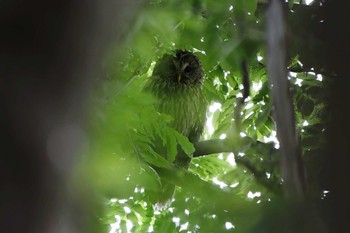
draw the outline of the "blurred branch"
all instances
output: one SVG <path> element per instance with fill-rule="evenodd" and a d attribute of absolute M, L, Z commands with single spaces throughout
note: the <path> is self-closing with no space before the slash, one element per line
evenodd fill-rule
<path fill-rule="evenodd" d="M 245 149 L 243 148 L 252 147 L 256 147 L 258 151 L 268 151 L 271 153 L 269 154 L 274 153 L 278 151 L 273 147 L 273 144 L 256 141 L 248 137 L 244 137 L 246 138 L 241 138 L 240 142 L 233 143 L 231 138 L 221 139 L 216 139 L 201 141 L 194 143 L 195 149 L 195 153 L 194 151 L 193 157 L 199 157 L 212 154 L 227 152 L 231 152 L 236 153 L 239 151 L 244 151 Z"/>
<path fill-rule="evenodd" d="M 267 47 L 268 51 L 267 62 L 267 68 L 269 79 L 271 86 L 271 93 L 275 110 L 275 117 L 277 128 L 277 134 L 281 147 L 281 166 L 282 176 L 284 180 L 284 193 L 288 199 L 299 201 L 303 201 L 305 197 L 305 183 L 304 170 L 301 158 L 301 150 L 298 136 L 296 132 L 296 127 L 292 94 L 290 91 L 290 84 L 288 80 L 287 67 L 286 60 L 287 56 L 286 45 L 286 31 L 283 14 L 281 2 L 277 0 L 271 0 L 267 15 Z"/>
<path fill-rule="evenodd" d="M 287 67 L 287 70 L 290 72 L 300 73 L 315 72 L 317 74 L 319 74 L 330 77 L 338 77 L 336 76 L 338 75 L 334 74 L 324 71 L 317 71 L 309 69 L 304 68 L 300 66 L 296 66 L 291 67 Z M 258 63 L 261 67 L 266 68 L 266 65 L 261 62 L 258 62 Z"/>
<path fill-rule="evenodd" d="M 305 69 L 305 68 L 298 66 L 300 67 L 289 67 L 287 68 L 289 72 L 302 73 L 313 72 L 317 73 L 318 74 L 319 74 L 330 77 L 338 77 L 336 76 L 338 75 L 327 72 L 323 71 L 317 71 L 315 72 L 316 71 L 309 69 Z"/>
<path fill-rule="evenodd" d="M 244 88 L 243 91 L 243 97 L 242 101 L 244 102 L 244 101 L 250 94 L 250 87 L 249 76 L 248 67 L 246 59 L 245 58 L 242 62 L 241 66 L 242 74 L 242 83 Z"/>
<path fill-rule="evenodd" d="M 193 157 L 199 157 L 212 154 L 226 152 L 232 152 L 233 150 L 232 146 L 230 144 L 227 139 L 222 139 L 224 140 L 218 139 L 213 139 L 211 140 L 201 141 L 194 144 L 195 148 L 195 153 L 194 151 Z"/>
<path fill-rule="evenodd" d="M 319 1 L 314 1 L 314 3 L 312 4 L 307 5 L 305 4 L 292 4 L 294 5 L 290 8 L 288 4 L 290 3 L 286 2 L 281 2 L 282 8 L 285 13 L 291 9 L 294 11 L 311 11 L 313 12 L 318 10 L 320 6 Z M 257 14 L 259 14 L 259 15 L 266 12 L 268 8 L 269 4 L 268 2 L 258 2 L 257 7 Z"/>

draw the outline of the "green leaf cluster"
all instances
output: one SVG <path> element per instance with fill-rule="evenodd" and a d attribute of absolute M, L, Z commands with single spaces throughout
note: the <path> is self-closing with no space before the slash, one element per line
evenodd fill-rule
<path fill-rule="evenodd" d="M 96 193 L 108 199 L 105 203 L 105 211 L 101 216 L 101 222 L 117 232 L 252 232 L 259 220 L 265 206 L 269 206 L 281 193 L 281 177 L 273 107 L 269 93 L 270 88 L 266 72 L 264 15 L 259 13 L 259 5 L 266 2 L 253 0 L 227 0 L 223 1 L 205 0 L 180 1 L 170 0 L 144 1 L 141 11 L 131 25 L 123 44 L 111 51 L 105 62 L 101 76 L 91 101 L 91 149 L 80 169 Z M 193 159 L 189 170 L 185 172 L 171 166 L 180 149 L 190 158 L 195 149 L 188 139 L 170 127 L 171 117 L 155 111 L 153 97 L 141 91 L 158 58 L 175 49 L 187 49 L 197 54 L 202 61 L 206 77 L 203 89 L 210 106 L 207 113 L 208 123 L 201 140 L 227 138 L 235 149 L 232 153 L 222 153 Z M 319 181 L 319 174 L 323 171 L 320 153 L 324 139 L 324 126 L 328 120 L 326 113 L 328 96 L 326 89 L 331 81 L 325 75 L 320 82 L 320 75 L 308 70 L 290 73 L 298 132 L 301 138 L 303 155 L 314 197 L 318 199 L 322 188 Z M 165 168 L 165 178 L 178 185 L 171 207 L 164 211 L 158 211 L 152 204 L 161 186 L 161 178 L 153 167 Z M 242 62 L 247 63 L 250 85 L 250 96 L 243 101 Z M 288 68 L 292 69 L 300 64 L 296 56 Z M 156 152 L 154 146 L 164 149 Z M 158 140 L 162 145 L 153 145 Z M 291 8 L 295 1 L 289 1 Z"/>

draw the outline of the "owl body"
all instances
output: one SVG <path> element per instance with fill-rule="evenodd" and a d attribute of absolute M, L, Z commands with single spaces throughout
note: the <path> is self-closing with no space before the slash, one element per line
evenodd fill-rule
<path fill-rule="evenodd" d="M 185 136 L 188 137 L 191 142 L 197 142 L 203 130 L 205 118 L 207 104 L 204 96 L 201 87 L 182 86 L 174 87 L 170 86 L 166 83 L 158 77 L 153 75 L 154 80 L 150 84 L 149 88 L 151 88 L 157 100 L 155 107 L 159 112 L 164 113 L 171 116 L 174 120 L 169 125 Z"/>
<path fill-rule="evenodd" d="M 155 67 L 152 75 L 144 88 L 156 97 L 156 110 L 171 116 L 173 120 L 170 124 L 170 126 L 188 138 L 190 142 L 194 143 L 199 140 L 204 128 L 206 117 L 207 102 L 203 93 L 204 72 L 201 64 L 197 56 L 187 51 L 176 51 L 175 56 L 168 54 L 164 55 L 157 63 Z M 175 162 L 184 167 L 188 166 L 190 159 L 186 156 L 181 158 L 177 158 Z"/>
<path fill-rule="evenodd" d="M 206 116 L 207 102 L 203 93 L 204 72 L 201 64 L 197 56 L 190 52 L 186 51 L 176 51 L 175 54 L 166 54 L 158 60 L 151 76 L 145 86 L 145 91 L 152 93 L 156 99 L 155 107 L 158 112 L 170 115 L 173 119 L 170 126 L 189 139 L 190 142 L 194 143 L 198 141 L 203 131 L 206 120 Z M 176 186 L 162 179 L 162 188 L 158 196 L 156 207 L 160 209 L 166 208 L 170 204 Z M 190 157 L 184 154 L 180 147 L 176 159 L 175 157 L 174 165 L 180 168 L 187 169 L 191 161 Z M 166 150 L 160 140 L 153 143 L 157 152 L 165 157 Z"/>

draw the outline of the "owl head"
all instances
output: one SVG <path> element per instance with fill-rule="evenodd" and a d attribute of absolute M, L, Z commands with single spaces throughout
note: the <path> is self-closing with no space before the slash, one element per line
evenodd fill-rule
<path fill-rule="evenodd" d="M 201 62 L 197 56 L 192 53 L 188 51 L 181 50 L 177 50 L 172 54 L 166 54 L 161 58 L 158 61 L 154 68 L 153 75 L 159 77 L 165 81 L 173 83 L 176 85 L 202 85 L 204 78 L 204 73 Z"/>

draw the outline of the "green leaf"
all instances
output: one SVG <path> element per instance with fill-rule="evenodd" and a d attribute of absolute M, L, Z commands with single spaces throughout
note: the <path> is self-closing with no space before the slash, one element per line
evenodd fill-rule
<path fill-rule="evenodd" d="M 257 6 L 258 0 L 249 0 L 245 1 L 247 5 L 247 11 L 251 13 L 252 14 L 254 14 L 257 8 Z"/>
<path fill-rule="evenodd" d="M 176 138 L 184 152 L 190 157 L 190 155 L 192 155 L 194 153 L 195 149 L 193 145 L 188 139 L 188 138 L 179 133 L 180 132 L 174 131 L 174 136 L 175 134 Z"/>
<path fill-rule="evenodd" d="M 259 112 L 258 116 L 255 121 L 255 126 L 258 128 L 260 128 L 267 120 L 270 114 L 271 110 L 271 106 L 270 104 L 266 106 L 267 107 L 261 108 L 261 110 L 263 112 Z"/>
<path fill-rule="evenodd" d="M 145 161 L 149 163 L 158 167 L 168 167 L 170 166 L 170 162 L 162 157 L 162 156 L 155 152 L 150 146 L 146 147 L 146 152 L 148 152 L 149 153 L 145 153 L 143 157 L 144 157 Z"/>
<path fill-rule="evenodd" d="M 175 160 L 177 153 L 177 141 L 174 135 L 172 130 L 167 129 L 167 148 L 167 160 L 171 163 Z"/>
<path fill-rule="evenodd" d="M 226 222 L 232 222 L 236 228 L 231 231 L 252 232 L 260 227 L 254 219 L 262 219 L 258 211 L 267 206 L 272 206 L 275 198 L 258 179 L 270 172 L 270 177 L 267 181 L 279 187 L 281 180 L 281 170 L 278 163 L 279 157 L 273 143 L 257 143 L 272 135 L 270 131 L 275 130 L 275 123 L 272 116 L 266 68 L 257 62 L 257 54 L 263 57 L 262 63 L 266 64 L 265 31 L 265 11 L 257 10 L 258 0 L 193 0 L 188 1 L 166 0 L 153 0 L 145 3 L 131 23 L 126 26 L 121 38 L 127 39 L 116 50 L 109 51 L 111 58 L 107 59 L 106 74 L 97 80 L 101 84 L 93 101 L 92 138 L 91 143 L 93 148 L 90 156 L 86 156 L 89 165 L 85 165 L 85 171 L 95 193 L 108 198 L 124 198 L 123 203 L 117 201 L 107 206 L 102 218 L 106 229 L 97 232 L 107 232 L 110 223 L 115 223 L 115 215 L 121 216 L 119 231 L 126 232 L 130 220 L 133 224 L 132 231 L 138 233 L 148 232 L 152 227 L 154 232 L 231 232 L 224 227 Z M 175 181 L 160 172 L 155 167 L 173 168 L 173 162 L 181 148 L 190 158 L 195 149 L 188 139 L 170 127 L 172 119 L 169 115 L 157 112 L 153 106 L 157 100 L 141 91 L 159 57 L 175 49 L 186 49 L 194 51 L 199 57 L 205 70 L 204 93 L 209 103 L 217 102 L 221 104 L 221 110 L 212 114 L 212 126 L 215 131 L 209 138 L 218 138 L 225 132 L 230 140 L 230 147 L 234 149 L 234 155 L 226 153 L 193 158 L 188 172 L 182 170 Z M 317 163 L 322 155 L 320 148 L 326 136 L 325 124 L 331 117 L 327 114 L 329 95 L 327 87 L 332 78 L 322 74 L 323 82 L 316 74 L 321 68 L 304 63 L 305 58 L 297 54 L 291 54 L 292 58 L 288 67 L 304 71 L 296 74 L 298 79 L 302 80 L 301 86 L 295 84 L 296 78 L 291 78 L 292 88 L 294 93 L 295 113 L 303 154 L 306 169 L 311 175 L 307 178 L 311 185 L 310 194 L 317 198 L 322 191 L 315 187 L 324 182 L 315 181 L 315 171 L 320 172 L 323 168 Z M 250 137 L 241 138 L 232 121 L 236 97 L 241 92 L 242 76 L 242 60 L 247 61 L 251 85 L 250 100 L 242 106 L 240 130 Z M 167 180 L 179 182 L 170 210 L 156 212 L 153 206 L 161 193 L 161 183 Z M 292 6 L 297 0 L 288 0 L 289 6 L 294 8 L 294 13 L 288 12 L 288 22 L 292 28 L 299 9 Z M 260 192 L 261 196 L 247 201 L 248 191 Z M 305 6 L 301 8 L 313 15 L 312 6 Z M 227 184 L 223 189 L 218 187 L 218 181 Z M 259 0 L 260 5 L 267 5 L 268 0 Z M 253 87 L 261 83 L 262 87 L 259 91 Z M 180 218 L 178 224 L 173 222 L 174 217 Z M 230 165 L 233 157 L 238 165 Z M 310 67 L 314 67 L 314 73 L 307 72 Z M 254 105 L 248 109 L 244 109 L 248 103 Z M 132 213 L 126 213 L 124 207 L 128 207 Z M 290 51 L 295 51 L 296 40 Z M 173 169 L 169 175 L 175 177 Z M 204 129 L 208 134 L 209 128 Z"/>
<path fill-rule="evenodd" d="M 235 89 L 237 85 L 238 85 L 236 80 L 235 80 L 233 76 L 229 75 L 227 76 L 227 80 L 230 86 L 234 89 Z"/>

